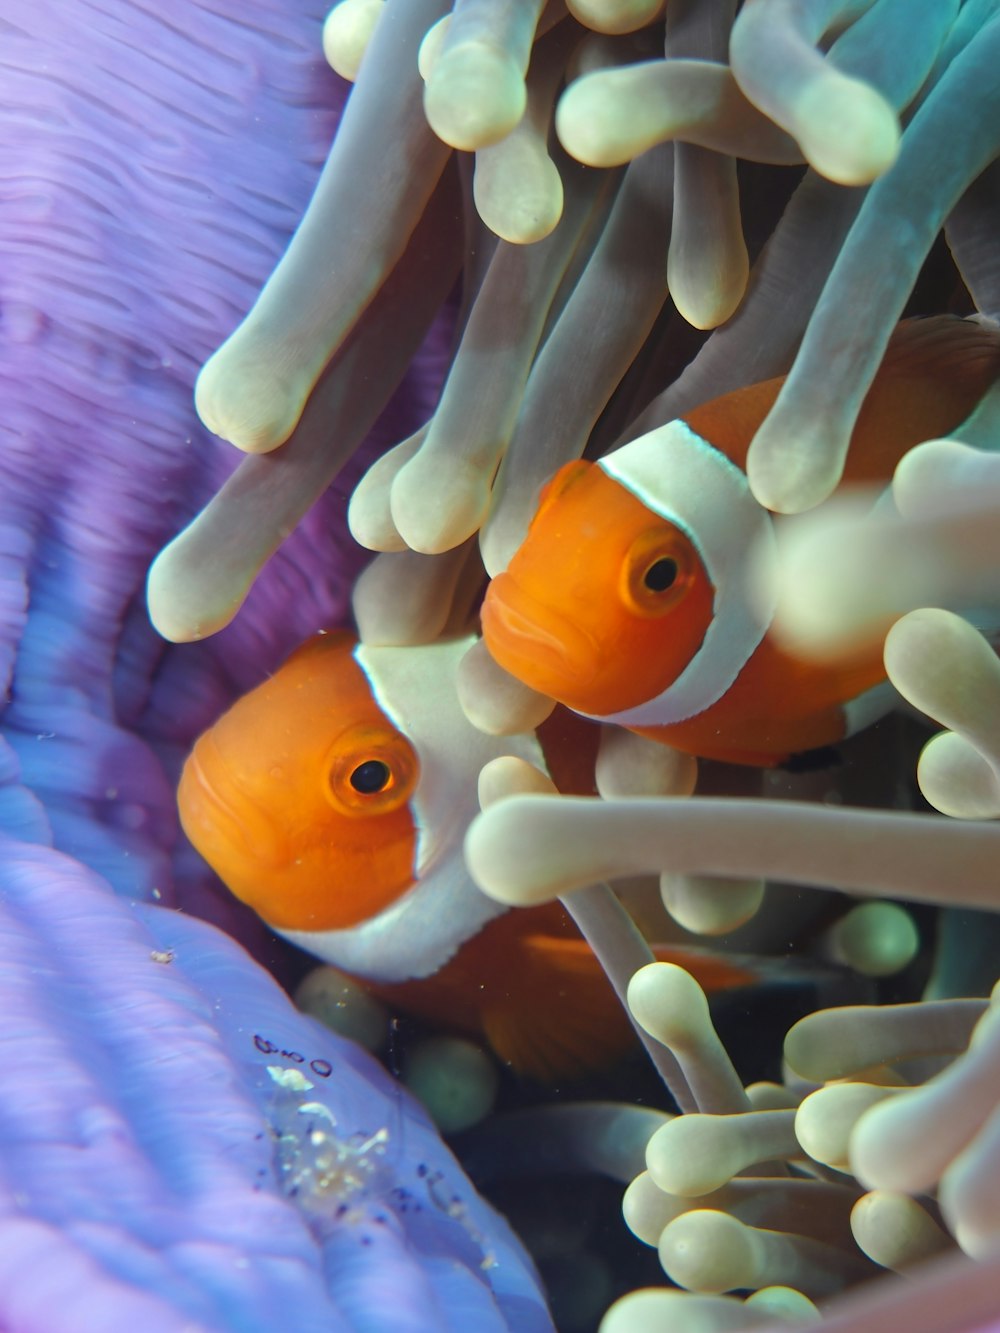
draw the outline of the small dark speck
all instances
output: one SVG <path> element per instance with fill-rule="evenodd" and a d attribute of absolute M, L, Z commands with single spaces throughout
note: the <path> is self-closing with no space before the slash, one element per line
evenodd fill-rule
<path fill-rule="evenodd" d="M 368 1236 L 362 1236 L 360 1239 L 360 1243 L 364 1246 L 370 1246 L 372 1243 L 372 1237 Z"/>

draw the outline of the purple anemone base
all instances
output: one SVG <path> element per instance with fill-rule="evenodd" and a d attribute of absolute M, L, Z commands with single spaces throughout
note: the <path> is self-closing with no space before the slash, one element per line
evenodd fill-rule
<path fill-rule="evenodd" d="M 0 977 L 5 1072 L 0 1098 L 0 1325 L 14 1333 L 198 1330 L 544 1330 L 552 1328 L 533 1268 L 507 1227 L 477 1196 L 419 1107 L 370 1058 L 302 1016 L 246 949 L 268 959 L 276 944 L 252 916 L 226 898 L 179 834 L 173 795 L 179 763 L 196 733 L 309 632 L 342 620 L 359 560 L 346 535 L 343 507 L 364 458 L 316 508 L 266 569 L 233 627 L 204 644 L 168 648 L 149 627 L 142 591 L 150 559 L 205 502 L 234 465 L 233 452 L 205 434 L 193 412 L 196 368 L 240 319 L 285 246 L 325 156 L 345 91 L 320 57 L 321 1 L 269 4 L 215 0 L 166 7 L 143 0 L 15 0 L 5 8 L 0 301 L 0 671 L 7 700 L 0 751 Z M 410 428 L 427 412 L 446 359 L 446 330 L 428 340 L 366 454 Z"/>

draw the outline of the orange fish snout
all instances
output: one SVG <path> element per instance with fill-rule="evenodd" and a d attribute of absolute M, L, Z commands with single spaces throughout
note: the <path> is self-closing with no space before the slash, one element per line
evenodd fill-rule
<path fill-rule="evenodd" d="M 492 656 L 504 669 L 536 690 L 568 702 L 572 699 L 586 699 L 593 677 L 593 667 L 605 654 L 599 641 L 585 626 L 572 621 L 528 591 L 511 573 L 499 574 L 489 585 L 481 614 L 483 636 Z M 584 704 L 569 704 L 582 709 Z"/>
<path fill-rule="evenodd" d="M 184 766 L 178 791 L 178 798 L 182 824 L 190 841 L 214 864 L 213 857 L 203 850 L 228 845 L 235 855 L 244 857 L 260 866 L 262 870 L 279 868 L 286 864 L 291 854 L 287 838 L 266 808 L 258 803 L 249 792 L 243 790 L 226 765 L 210 731 L 200 738 Z"/>

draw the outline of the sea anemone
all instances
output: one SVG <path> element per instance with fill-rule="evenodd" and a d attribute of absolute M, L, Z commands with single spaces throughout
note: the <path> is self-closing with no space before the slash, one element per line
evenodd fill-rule
<path fill-rule="evenodd" d="M 819 504 L 838 486 L 854 421 L 898 319 L 905 314 L 1000 315 L 995 229 L 1000 23 L 989 0 L 669 0 L 668 5 L 581 0 L 562 6 L 344 0 L 325 26 L 325 51 L 356 82 L 308 208 L 287 143 L 318 157 L 333 77 L 317 72 L 318 13 L 282 20 L 262 4 L 238 17 L 190 2 L 185 31 L 135 5 L 113 17 L 78 0 L 66 16 L 18 10 L 13 51 L 24 119 L 60 159 L 17 197 L 16 246 L 30 258 L 44 233 L 47 264 L 26 263 L 4 296 L 14 402 L 9 541 L 9 828 L 31 846 L 29 897 L 48 856 L 115 907 L 115 939 L 134 940 L 158 997 L 199 1012 L 202 1037 L 230 1059 L 240 1022 L 197 995 L 199 948 L 228 960 L 227 998 L 244 960 L 200 924 L 130 901 L 155 898 L 219 920 L 259 949 L 273 950 L 223 899 L 177 838 L 170 788 L 184 745 L 305 633 L 339 621 L 359 559 L 338 525 L 351 453 L 370 440 L 348 515 L 354 537 L 380 553 L 354 587 L 353 614 L 369 642 L 424 643 L 464 616 L 485 571 L 499 573 L 522 541 L 542 485 L 563 462 L 604 452 L 730 389 L 788 373 L 748 456 L 748 480 L 759 503 L 790 516 Z M 947 729 L 920 760 L 919 787 L 941 814 L 919 808 L 911 745 L 892 721 L 848 746 L 840 773 L 743 776 L 691 763 L 609 737 L 594 800 L 543 793 L 524 770 L 500 775 L 467 842 L 470 870 L 485 889 L 511 903 L 563 896 L 612 972 L 685 1115 L 657 1130 L 659 1145 L 687 1135 L 726 1145 L 728 1178 L 696 1180 L 718 1206 L 692 1209 L 671 1148 L 626 1199 L 630 1225 L 658 1246 L 669 1274 L 705 1297 L 638 1293 L 607 1315 L 608 1332 L 704 1317 L 721 1329 L 768 1321 L 779 1306 L 706 1294 L 791 1283 L 823 1300 L 830 1329 L 876 1327 L 892 1316 L 936 1332 L 960 1302 L 969 1325 L 996 1313 L 992 1007 L 933 1054 L 944 1069 L 918 1068 L 905 1029 L 877 1060 L 913 1089 L 885 1099 L 891 1076 L 813 1091 L 794 1074 L 756 1108 L 684 973 L 648 962 L 600 880 L 664 871 L 664 905 L 684 924 L 724 934 L 746 920 L 774 950 L 790 931 L 760 904 L 762 880 L 921 901 L 942 909 L 931 990 L 983 995 L 996 978 L 995 954 L 978 971 L 955 944 L 954 907 L 996 911 L 996 658 L 971 620 L 996 607 L 995 394 L 957 434 L 978 452 L 913 455 L 870 512 L 802 517 L 779 543 L 779 617 L 796 643 L 899 619 L 886 646 L 886 669 L 901 694 Z M 359 1326 L 378 1328 L 380 1266 L 395 1264 L 416 1327 L 486 1326 L 470 1302 L 493 1300 L 510 1328 L 546 1327 L 524 1266 L 499 1222 L 459 1191 L 444 1252 L 460 1255 L 455 1288 L 427 1294 L 441 1239 L 398 1222 L 422 1260 L 408 1268 L 398 1229 L 368 1263 L 306 1205 L 275 1204 L 325 1248 L 325 1276 Z M 321 1178 L 371 1225 L 390 1190 L 379 1155 L 386 1100 L 373 1116 L 314 1106 L 286 1057 L 273 1074 L 223 1074 L 278 1132 L 268 1200 Z M 477 646 L 459 684 L 470 714 L 494 731 L 536 725 L 550 704 L 504 676 Z M 216 1248 L 184 1266 L 187 1315 L 239 1309 L 210 1267 Z M 802 1166 L 832 1104 L 876 1097 L 826 1165 Z M 902 1286 L 840 1289 L 941 1247 L 950 1251 Z M 813 1084 L 870 1072 L 860 1057 L 838 1066 L 832 1028 L 815 1026 L 831 1063 L 805 1072 Z M 490 1290 L 473 1269 L 499 1243 L 523 1286 Z M 60 221 L 80 196 L 101 210 L 100 248 Z M 248 454 L 235 468 L 188 418 L 186 398 L 200 364 L 195 396 L 204 425 Z M 144 563 L 194 513 L 151 565 L 147 596 L 154 625 L 185 648 L 158 648 L 139 603 Z M 316 1059 L 297 1026 L 259 1033 L 265 1047 Z M 886 1139 L 904 1131 L 920 1162 L 908 1173 L 880 1161 Z M 918 1239 L 891 1252 L 867 1242 L 875 1216 Z M 109 1235 L 101 1218 L 72 1235 L 103 1259 Z M 51 942 L 75 1004 L 80 963 Z M 323 1320 L 317 1286 L 302 1294 L 303 1328 Z M 159 220 L 140 243 L 126 196 Z M 289 1025 L 302 1023 L 259 974 L 250 973 Z M 119 1030 L 92 1058 L 108 1082 Z M 839 1205 L 863 1198 L 851 1246 Z M 159 78 L 186 79 L 165 116 Z M 84 292 L 69 321 L 52 318 L 66 292 Z M 130 1249 L 129 1281 L 158 1289 Z M 79 62 L 72 39 L 85 29 L 96 58 Z M 407 1148 L 393 1180 L 426 1168 Z M 886 553 L 877 581 L 856 552 Z M 122 1008 L 141 981 L 123 964 Z M 796 1319 L 809 1313 L 795 1295 L 775 1298 Z M 778 1162 L 772 1176 L 740 1176 L 764 1160 Z M 407 379 L 410 402 L 381 415 Z M 128 465 L 110 442 L 134 434 Z M 797 1185 L 799 1221 L 781 1220 Z M 304 1148 L 291 1127 L 312 1116 Z M 297 231 L 266 282 L 285 233 Z M 157 1136 L 137 1110 L 136 1134 Z"/>

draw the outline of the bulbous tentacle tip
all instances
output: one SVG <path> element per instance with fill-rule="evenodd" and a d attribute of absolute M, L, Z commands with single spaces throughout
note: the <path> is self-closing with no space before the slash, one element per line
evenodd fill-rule
<path fill-rule="evenodd" d="M 779 1321 L 804 1325 L 819 1322 L 822 1318 L 816 1306 L 802 1293 L 790 1288 L 772 1286 L 760 1290 L 744 1300 L 728 1295 L 712 1295 L 660 1288 L 642 1288 L 621 1297 L 610 1307 L 600 1325 L 598 1333 L 677 1333 L 681 1330 L 698 1329 L 713 1333 L 741 1333 L 757 1327 L 775 1327 Z"/>
<path fill-rule="evenodd" d="M 438 1036 L 424 1039 L 408 1051 L 402 1074 L 402 1081 L 421 1102 L 440 1131 L 446 1134 L 458 1134 L 471 1128 L 491 1113 L 498 1092 L 499 1076 L 495 1061 L 478 1045 L 464 1038 L 448 1036 Z"/>
<path fill-rule="evenodd" d="M 529 688 L 498 665 L 490 654 L 483 640 L 477 640 L 460 662 L 456 681 L 460 705 L 471 723 L 490 735 L 511 735 L 533 731 L 550 715 L 555 707 L 555 701 Z"/>
<path fill-rule="evenodd" d="M 352 82 L 356 80 L 362 60 L 375 28 L 385 8 L 385 0 L 342 0 L 330 12 L 323 25 L 322 42 L 324 55 L 331 68 L 342 77 Z"/>
<path fill-rule="evenodd" d="M 153 561 L 147 576 L 146 597 L 148 615 L 154 629 L 168 642 L 181 643 L 196 641 L 204 636 L 200 619 L 192 620 L 178 604 L 172 566 L 172 542 Z"/>
<path fill-rule="evenodd" d="M 794 436 L 779 419 L 776 423 L 765 421 L 751 444 L 747 457 L 747 478 L 753 495 L 763 507 L 775 513 L 798 514 L 814 508 L 830 497 L 841 479 L 846 448 L 833 448 L 833 442 L 814 440 L 812 451 L 804 451 L 798 438 Z"/>
<path fill-rule="evenodd" d="M 552 233 L 562 217 L 564 200 L 562 179 L 556 166 L 544 150 L 544 140 L 521 135 L 520 129 L 492 148 L 481 150 L 477 155 L 474 182 L 474 200 L 479 217 L 502 240 L 519 245 L 534 244 Z"/>
<path fill-rule="evenodd" d="M 671 1047 L 684 1043 L 692 1033 L 700 1033 L 705 1023 L 709 1023 L 707 1002 L 704 992 L 695 979 L 684 969 L 672 963 L 653 962 L 638 970 L 630 980 L 627 996 L 629 1008 L 637 1022 L 653 1037 Z"/>
<path fill-rule="evenodd" d="M 640 127 L 625 114 L 616 91 L 616 71 L 596 71 L 577 80 L 560 96 L 555 113 L 555 126 L 558 139 L 569 155 L 589 167 L 614 167 L 629 162 L 637 153 L 636 143 Z"/>
<path fill-rule="evenodd" d="M 470 42 L 442 50 L 431 66 L 424 94 L 424 108 L 428 123 L 442 141 L 459 150 L 472 151 L 498 143 L 520 122 L 528 102 L 523 73 L 511 55 L 484 42 Z"/>
<path fill-rule="evenodd" d="M 249 571 L 245 579 L 233 581 L 224 568 L 205 569 L 196 558 L 192 563 L 188 540 L 190 529 L 186 529 L 162 550 L 151 565 L 147 576 L 146 599 L 149 618 L 155 630 L 166 640 L 176 643 L 195 642 L 211 636 L 231 623 L 244 601 L 256 571 Z"/>
<path fill-rule="evenodd" d="M 310 376 L 288 373 L 273 348 L 265 354 L 244 350 L 239 329 L 204 365 L 195 383 L 195 409 L 208 430 L 248 454 L 263 454 L 273 451 L 287 440 L 298 423 L 313 385 Z"/>
<path fill-rule="evenodd" d="M 953 818 L 972 819 L 1000 819 L 1000 777 L 995 766 L 967 738 L 952 731 L 944 731 L 931 739 L 920 753 L 917 769 L 917 782 L 927 802 L 940 812 Z"/>
<path fill-rule="evenodd" d="M 856 1202 L 851 1214 L 851 1231 L 860 1249 L 882 1267 L 896 1271 L 903 1271 L 950 1248 L 951 1243 L 947 1234 L 931 1217 L 922 1205 L 907 1195 L 888 1191 L 878 1190 L 869 1192 Z"/>
<path fill-rule="evenodd" d="M 865 82 L 828 70 L 823 78 L 808 82 L 794 106 L 795 135 L 809 163 L 822 175 L 837 184 L 848 186 L 867 185 L 889 170 L 898 156 L 901 138 L 899 118 L 894 110 L 877 90 Z"/>
<path fill-rule="evenodd" d="M 514 756 L 501 756 L 487 763 L 481 771 L 478 786 L 480 805 L 483 810 L 514 795 L 528 794 L 555 795 L 556 790 L 550 778 L 539 768 L 527 761 Z"/>
<path fill-rule="evenodd" d="M 912 611 L 893 624 L 885 640 L 884 657 L 887 674 L 897 690 L 913 705 L 950 729 L 932 738 L 921 752 L 917 770 L 918 783 L 928 802 L 941 812 L 960 819 L 992 819 L 1000 816 L 1000 744 L 994 722 L 1000 702 L 1000 665 L 990 641 L 968 621 L 950 611 L 929 607 Z"/>
<path fill-rule="evenodd" d="M 967 495 L 971 497 L 982 487 L 995 486 L 1000 470 L 1000 457 L 954 439 L 926 440 L 907 452 L 896 467 L 892 481 L 892 496 L 898 511 L 906 517 L 916 518 L 933 516 L 951 503 L 960 503 Z"/>
<path fill-rule="evenodd" d="M 420 451 L 400 469 L 392 482 L 390 492 L 390 510 L 395 528 L 410 549 L 426 555 L 440 554 L 459 546 L 478 530 L 485 516 L 489 501 L 492 468 L 477 466 L 475 460 L 467 461 L 449 455 L 440 448 L 431 454 Z"/>
<path fill-rule="evenodd" d="M 631 33 L 653 22 L 663 9 L 663 0 L 567 0 L 567 8 L 572 16 L 580 23 L 594 31 L 606 34 L 617 35 Z"/>
<path fill-rule="evenodd" d="M 518 853 L 531 829 L 525 822 L 525 814 L 539 799 L 554 804 L 563 798 L 550 795 L 523 795 L 527 785 L 523 771 L 513 777 L 525 783 L 517 794 L 510 794 L 509 786 L 502 798 L 493 802 L 469 825 L 464 844 L 465 861 L 471 877 L 483 892 L 497 901 L 513 906 L 531 906 L 555 900 L 562 886 L 555 882 L 558 865 L 551 865 L 552 874 L 546 875 L 547 863 L 540 871 L 533 863 L 538 857 L 524 857 Z M 511 773 L 489 774 L 486 793 L 489 798 L 495 777 L 506 783 L 511 779 Z M 546 849 L 538 849 L 540 857 L 545 860 Z"/>

